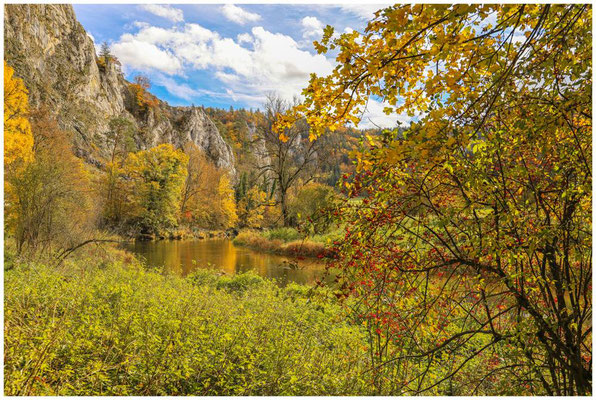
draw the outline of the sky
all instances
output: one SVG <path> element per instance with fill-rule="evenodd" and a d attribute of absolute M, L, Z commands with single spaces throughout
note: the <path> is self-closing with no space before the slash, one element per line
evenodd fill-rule
<path fill-rule="evenodd" d="M 332 25 L 339 33 L 351 30 L 363 31 L 367 21 L 384 5 L 356 4 L 333 5 L 227 4 L 182 4 L 178 5 L 138 4 L 105 4 L 101 5 L 75 4 L 74 8 L 78 19 L 99 48 L 102 42 L 108 42 L 112 52 L 120 61 L 126 78 L 132 80 L 135 75 L 143 74 L 149 77 L 152 84 L 151 93 L 173 105 L 200 105 L 224 108 L 262 108 L 267 93 L 274 92 L 287 99 L 300 94 L 307 85 L 311 73 L 326 75 L 335 67 L 334 57 L 316 54 L 312 42 L 321 38 L 325 25 Z M 379 102 L 371 100 L 360 127 L 364 128 L 376 126 L 393 127 L 399 117 L 385 115 L 382 111 L 384 106 Z"/>

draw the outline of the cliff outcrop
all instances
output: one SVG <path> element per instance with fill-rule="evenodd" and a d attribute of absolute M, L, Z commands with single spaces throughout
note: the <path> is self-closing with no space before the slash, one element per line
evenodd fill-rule
<path fill-rule="evenodd" d="M 130 119 L 137 127 L 135 141 L 139 149 L 146 149 L 162 143 L 171 143 L 179 147 L 190 140 L 197 144 L 218 167 L 223 168 L 235 175 L 234 156 L 231 148 L 222 137 L 214 124 L 200 107 L 173 107 L 162 101 L 158 101 L 157 106 L 140 112 L 135 105 L 135 100 L 117 62 L 98 63 L 94 42 L 78 21 L 71 5 L 31 4 L 5 5 L 4 27 L 5 31 L 5 61 L 15 69 L 15 74 L 23 79 L 29 91 L 30 103 L 34 106 L 44 106 L 54 114 L 63 129 L 73 132 L 73 144 L 77 154 L 90 163 L 101 166 L 105 150 L 102 139 L 108 130 L 109 121 L 117 116 Z"/>

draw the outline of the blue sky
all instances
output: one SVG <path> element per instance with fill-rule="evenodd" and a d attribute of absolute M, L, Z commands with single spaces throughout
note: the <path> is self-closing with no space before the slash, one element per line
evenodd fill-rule
<path fill-rule="evenodd" d="M 362 31 L 367 21 L 381 5 L 363 5 L 353 4 L 337 5 L 221 4 L 217 5 L 199 4 L 140 5 L 108 4 L 101 5 L 75 4 L 74 8 L 78 19 L 96 43 L 96 48 L 105 40 L 121 62 L 124 74 L 130 80 L 139 73 L 147 75 L 152 83 L 151 92 L 173 105 L 201 105 L 225 108 L 233 107 L 256 108 L 261 107 L 267 92 L 276 92 L 288 99 L 297 94 L 307 85 L 310 73 L 328 74 L 335 65 L 332 58 L 316 54 L 311 42 L 320 38 L 324 27 L 329 23 L 340 33 L 351 29 Z M 374 103 L 369 105 L 368 118 L 383 126 L 394 125 L 395 117 L 387 117 L 381 112 L 383 105 Z"/>

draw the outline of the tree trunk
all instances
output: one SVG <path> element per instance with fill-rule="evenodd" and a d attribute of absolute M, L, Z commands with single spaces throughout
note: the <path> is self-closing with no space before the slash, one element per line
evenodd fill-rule
<path fill-rule="evenodd" d="M 286 191 L 282 189 L 281 191 L 280 189 L 280 199 L 282 215 L 282 219 L 283 227 L 285 227 L 289 226 L 289 219 L 288 212 Z"/>

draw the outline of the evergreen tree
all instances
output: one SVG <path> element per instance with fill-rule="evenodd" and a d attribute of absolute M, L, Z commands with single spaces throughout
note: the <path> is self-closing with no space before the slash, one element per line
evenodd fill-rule
<path fill-rule="evenodd" d="M 109 45 L 104 41 L 101 45 L 99 57 L 101 58 L 106 62 L 107 62 L 113 58 Z"/>

